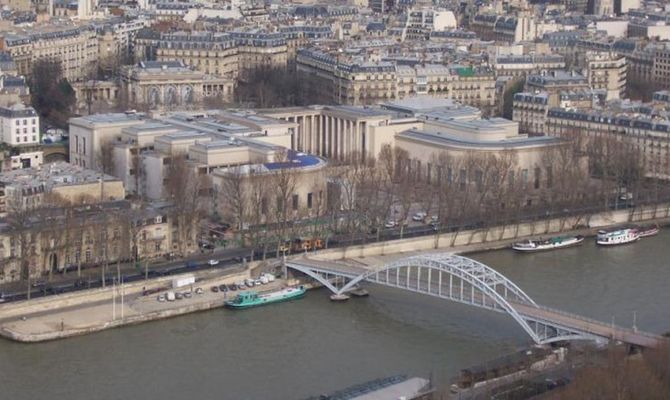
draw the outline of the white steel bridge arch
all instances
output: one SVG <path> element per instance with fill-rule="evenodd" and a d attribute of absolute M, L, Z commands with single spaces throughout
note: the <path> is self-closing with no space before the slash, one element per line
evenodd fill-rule
<path fill-rule="evenodd" d="M 308 260 L 294 260 L 285 262 L 287 267 L 301 272 L 322 284 L 335 294 L 344 294 L 354 289 L 360 282 L 368 282 L 428 295 L 510 315 L 532 339 L 535 343 L 544 344 L 558 341 L 584 339 L 593 340 L 602 340 L 603 338 L 536 316 L 545 308 L 540 306 L 513 282 L 498 272 L 484 264 L 466 257 L 450 254 L 430 254 L 408 257 L 374 268 L 359 268 L 337 263 L 325 263 Z"/>

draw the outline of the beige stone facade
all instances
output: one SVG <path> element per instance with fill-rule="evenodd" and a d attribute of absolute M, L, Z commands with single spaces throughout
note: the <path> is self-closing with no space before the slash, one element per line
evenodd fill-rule
<path fill-rule="evenodd" d="M 428 95 L 440 98 L 450 98 L 466 104 L 481 108 L 488 112 L 496 105 L 495 76 L 491 69 L 468 67 L 448 67 L 440 65 L 419 65 L 412 67 L 396 65 L 390 62 L 355 61 L 313 50 L 301 50 L 297 57 L 297 71 L 301 77 L 312 81 L 323 102 L 353 105 L 370 105 L 397 99 L 402 99 L 418 95 Z"/>
<path fill-rule="evenodd" d="M 125 262 L 133 260 L 141 264 L 170 255 L 178 250 L 177 238 L 173 236 L 174 228 L 167 211 L 155 209 L 132 209 L 128 203 L 118 202 L 92 206 L 63 209 L 39 210 L 34 213 L 43 220 L 28 220 L 22 226 L 3 225 L 0 231 L 0 283 L 14 281 L 27 277 L 28 272 L 33 279 L 52 274 L 59 273 L 67 269 L 70 273 L 78 268 L 108 264 L 109 268 L 118 261 Z M 189 253 L 198 248 L 193 238 L 186 249 Z"/>
<path fill-rule="evenodd" d="M 665 179 L 670 179 L 670 122 L 666 119 L 661 118 L 653 119 L 646 115 L 606 110 L 595 110 L 554 108 L 549 110 L 547 124 L 547 134 L 557 136 L 575 134 L 588 138 L 596 138 L 600 137 L 609 138 L 623 142 L 638 149 L 645 168 L 645 173 L 650 177 Z"/>
<path fill-rule="evenodd" d="M 212 77 L 189 67 L 178 61 L 162 61 L 152 62 L 142 62 L 135 66 L 123 68 L 121 74 L 121 95 L 126 99 L 130 107 L 153 109 L 172 109 L 176 108 L 187 109 L 197 108 L 202 102 L 205 97 L 218 97 L 224 100 L 231 100 L 233 96 L 235 83 L 234 79 Z"/>
<path fill-rule="evenodd" d="M 585 74 L 592 89 L 604 89 L 607 93 L 607 100 L 611 100 L 623 98 L 626 88 L 626 82 L 627 66 L 626 57 L 617 55 L 610 53 L 601 53 L 587 52 L 585 60 L 586 65 L 585 70 Z"/>
<path fill-rule="evenodd" d="M 63 76 L 71 82 L 82 80 L 90 73 L 98 59 L 98 40 L 95 30 L 88 26 L 66 26 L 49 25 L 38 27 L 32 31 L 18 34 L 5 33 L 0 43 L 1 49 L 9 52 L 16 64 L 19 74 L 29 76 L 32 70 L 32 65 L 36 60 L 44 58 L 60 60 L 63 70 Z"/>

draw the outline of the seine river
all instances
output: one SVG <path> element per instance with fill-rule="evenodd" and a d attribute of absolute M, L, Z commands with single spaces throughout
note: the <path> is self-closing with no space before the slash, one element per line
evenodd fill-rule
<path fill-rule="evenodd" d="M 416 294 L 370 286 L 371 297 L 335 304 L 330 302 L 326 290 L 312 291 L 302 301 L 236 312 L 222 309 L 55 342 L 27 345 L 0 340 L 0 399 L 10 400 L 48 398 L 63 399 L 299 399 L 332 391 L 383 376 L 405 374 L 446 379 L 458 373 L 459 369 L 504 354 L 528 343 L 528 339 L 509 317 Z M 591 239 L 581 247 L 531 255 L 504 250 L 470 255 L 508 276 L 539 303 L 627 326 L 632 325 L 634 311 L 639 329 L 660 333 L 670 330 L 670 232 L 666 231 L 656 237 L 645 239 L 633 245 L 598 249 Z"/>

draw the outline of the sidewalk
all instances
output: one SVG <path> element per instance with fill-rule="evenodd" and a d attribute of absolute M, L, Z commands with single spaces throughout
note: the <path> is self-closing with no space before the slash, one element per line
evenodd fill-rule
<path fill-rule="evenodd" d="M 200 281 L 191 286 L 175 290 L 171 289 L 145 296 L 138 294 L 124 296 L 123 306 L 121 302 L 121 288 L 120 286 L 114 299 L 105 300 L 47 311 L 39 311 L 8 320 L 0 323 L 0 335 L 18 341 L 33 342 L 63 338 L 100 331 L 109 328 L 145 322 L 223 306 L 225 301 L 233 298 L 238 292 L 211 292 L 211 286 L 237 282 L 249 276 L 247 271 L 236 274 Z M 192 298 L 184 298 L 180 300 L 159 302 L 157 296 L 171 290 L 182 292 L 193 291 Z M 259 290 L 271 290 L 279 287 L 286 282 L 277 278 L 275 282 L 262 286 Z M 203 294 L 195 294 L 195 288 L 203 288 Z"/>

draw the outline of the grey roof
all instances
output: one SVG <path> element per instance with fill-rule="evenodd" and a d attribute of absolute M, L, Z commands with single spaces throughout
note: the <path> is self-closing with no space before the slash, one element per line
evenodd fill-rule
<path fill-rule="evenodd" d="M 488 149 L 507 148 L 505 149 L 532 147 L 556 144 L 562 142 L 558 138 L 549 136 L 531 137 L 522 136 L 517 138 L 513 138 L 493 141 L 487 140 L 468 139 L 443 133 L 435 134 L 417 130 L 408 130 L 401 133 L 397 136 L 415 139 L 440 145 L 444 145 L 458 147 L 466 149 L 473 148 L 485 150 Z"/>

